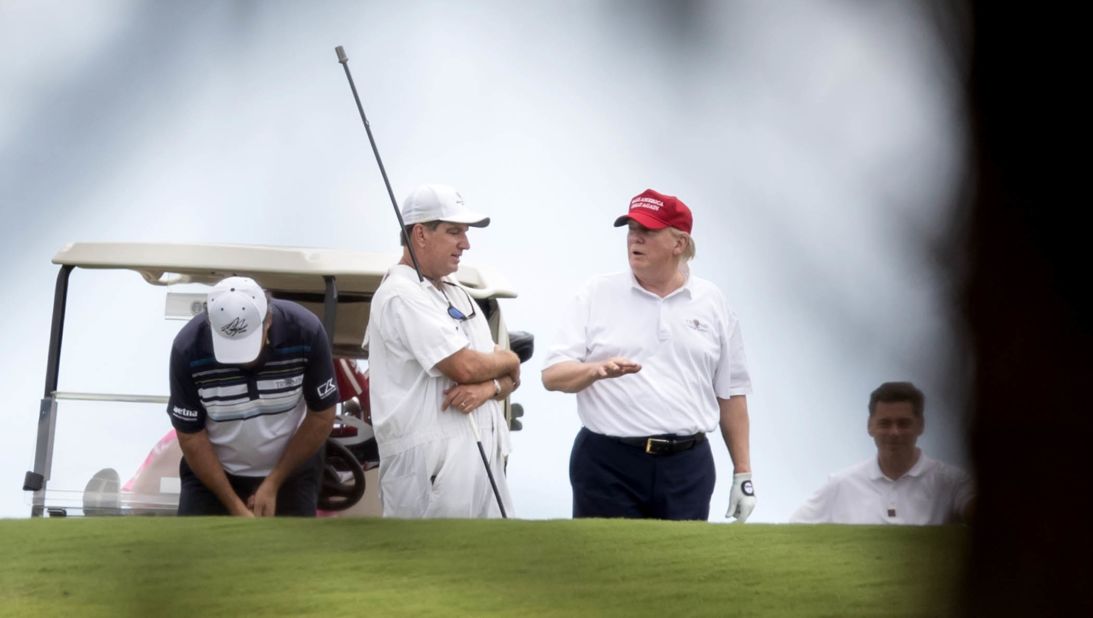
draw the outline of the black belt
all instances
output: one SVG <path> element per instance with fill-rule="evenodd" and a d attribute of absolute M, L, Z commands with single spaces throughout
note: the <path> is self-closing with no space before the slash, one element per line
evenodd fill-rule
<path fill-rule="evenodd" d="M 643 437 L 612 437 L 612 439 L 623 444 L 642 448 L 646 454 L 656 455 L 672 454 L 688 450 L 705 441 L 706 433 L 698 433 L 690 436 L 662 435 Z"/>

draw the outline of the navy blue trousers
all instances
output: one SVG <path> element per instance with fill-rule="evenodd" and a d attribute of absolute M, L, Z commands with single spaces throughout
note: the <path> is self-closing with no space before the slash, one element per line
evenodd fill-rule
<path fill-rule="evenodd" d="M 673 454 L 649 455 L 640 448 L 582 428 L 575 439 L 570 459 L 570 477 L 573 493 L 573 517 L 632 518 L 648 518 L 672 520 L 708 520 L 710 501 L 717 478 L 709 441 L 704 440 L 691 449 Z"/>
<path fill-rule="evenodd" d="M 324 449 L 320 448 L 313 457 L 303 463 L 280 487 L 277 495 L 276 516 L 293 516 L 312 517 L 316 515 L 323 462 Z M 215 494 L 204 485 L 191 470 L 183 456 L 180 462 L 181 493 L 177 514 L 181 516 L 190 515 L 229 515 L 228 510 Z M 247 477 L 228 474 L 228 479 L 236 494 L 245 502 L 259 487 L 265 477 Z"/>

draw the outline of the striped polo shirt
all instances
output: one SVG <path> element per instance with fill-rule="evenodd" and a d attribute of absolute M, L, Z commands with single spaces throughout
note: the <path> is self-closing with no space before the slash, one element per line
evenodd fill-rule
<path fill-rule="evenodd" d="M 215 360 L 207 313 L 196 315 L 176 336 L 171 352 L 169 416 L 176 431 L 191 433 L 205 429 L 221 464 L 227 473 L 242 476 L 267 476 L 276 464 L 307 410 L 318 412 L 336 405 L 338 396 L 330 345 L 319 319 L 295 303 L 275 299 L 270 306 L 274 316 L 266 347 L 253 367 L 220 364 Z"/>

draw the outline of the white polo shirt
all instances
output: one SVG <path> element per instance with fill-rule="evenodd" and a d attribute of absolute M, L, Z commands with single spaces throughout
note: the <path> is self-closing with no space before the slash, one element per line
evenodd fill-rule
<path fill-rule="evenodd" d="M 831 475 L 827 483 L 796 511 L 790 519 L 791 523 L 882 524 L 935 525 L 960 522 L 963 511 L 974 496 L 974 488 L 970 476 L 959 468 L 930 458 L 920 451 L 919 459 L 911 469 L 897 480 L 890 479 L 883 474 L 875 457 Z"/>
<path fill-rule="evenodd" d="M 414 268 L 400 264 L 391 268 L 372 299 L 369 322 L 364 339 L 368 349 L 371 411 L 380 459 L 433 440 L 461 436 L 473 440 L 473 434 L 464 414 L 453 410 L 441 411 L 444 391 L 455 384 L 435 368 L 437 363 L 466 347 L 482 352 L 493 352 L 494 344 L 485 317 L 467 293 L 456 285 L 442 284 L 443 292 L 426 280 L 420 282 Z M 502 454 L 508 454 L 508 432 L 499 401 L 489 400 L 473 412 L 480 429 L 496 426 Z M 471 320 L 456 321 L 447 314 L 449 301 L 465 315 L 476 314 Z"/>
<path fill-rule="evenodd" d="M 583 425 L 595 433 L 619 437 L 632 437 L 665 434 L 689 435 L 714 430 L 719 425 L 720 412 L 717 399 L 750 394 L 751 386 L 739 324 L 720 291 L 710 282 L 689 274 L 684 286 L 663 298 L 642 288 L 630 271 L 592 278 L 562 314 L 560 330 L 544 361 L 544 369 L 566 361 L 594 362 L 622 356 L 643 365 L 638 373 L 597 381 L 577 394 L 578 413 Z"/>

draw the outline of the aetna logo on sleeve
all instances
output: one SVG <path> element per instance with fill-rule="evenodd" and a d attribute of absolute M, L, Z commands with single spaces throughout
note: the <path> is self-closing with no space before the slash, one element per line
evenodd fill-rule
<path fill-rule="evenodd" d="M 332 377 L 326 381 L 318 386 L 317 391 L 319 398 L 325 398 L 336 390 L 336 386 Z"/>
<path fill-rule="evenodd" d="M 177 417 L 181 419 L 188 420 L 196 419 L 199 415 L 198 411 L 186 409 L 175 405 L 172 409 L 172 414 Z"/>

